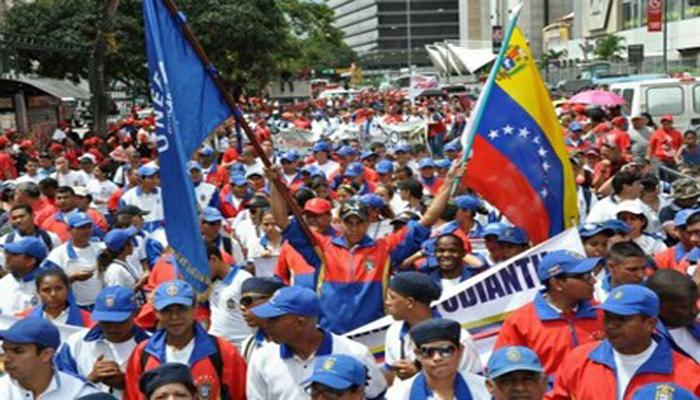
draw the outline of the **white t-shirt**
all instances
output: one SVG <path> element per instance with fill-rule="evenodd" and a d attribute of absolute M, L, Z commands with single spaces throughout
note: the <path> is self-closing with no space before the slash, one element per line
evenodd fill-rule
<path fill-rule="evenodd" d="M 106 269 L 103 275 L 103 281 L 105 286 L 115 286 L 134 287 L 134 286 L 140 277 L 132 271 L 129 265 L 119 260 L 114 260 Z"/>
<path fill-rule="evenodd" d="M 88 182 L 86 189 L 93 199 L 93 205 L 96 210 L 103 214 L 109 213 L 106 203 L 118 188 L 118 186 L 113 182 L 108 180 L 100 181 L 96 179 L 93 179 Z M 95 202 L 99 200 L 99 204 Z"/>
<path fill-rule="evenodd" d="M 222 337 L 236 346 L 240 349 L 242 341 L 253 332 L 247 325 L 240 310 L 240 305 L 241 287 L 243 282 L 253 276 L 243 269 L 239 269 L 230 284 L 226 285 L 220 279 L 212 284 L 212 292 L 210 297 L 211 313 L 211 322 L 209 334 Z"/>
<path fill-rule="evenodd" d="M 169 362 L 179 363 L 189 365 L 190 358 L 192 353 L 194 349 L 195 342 L 193 337 L 186 346 L 179 350 L 174 347 L 170 345 L 166 345 L 166 361 Z"/>
<path fill-rule="evenodd" d="M 64 174 L 57 172 L 53 173 L 51 177 L 57 180 L 59 186 L 68 186 L 74 188 L 80 186 L 86 186 L 91 178 L 84 171 L 80 170 L 70 170 Z"/>
<path fill-rule="evenodd" d="M 100 242 L 91 242 L 84 248 L 73 247 L 72 242 L 67 242 L 51 251 L 45 261 L 61 268 L 69 275 L 76 272 L 83 271 L 92 271 L 93 275 L 88 279 L 84 281 L 77 281 L 72 283 L 71 287 L 74 293 L 76 301 L 78 305 L 90 305 L 94 303 L 95 299 L 103 287 L 103 283 L 97 273 L 97 256 L 104 247 L 104 244 Z M 69 246 L 75 253 L 75 258 L 71 257 Z"/>
<path fill-rule="evenodd" d="M 616 368 L 617 388 L 618 389 L 617 398 L 622 399 L 631 380 L 638 369 L 642 365 L 649 359 L 658 345 L 652 340 L 650 345 L 647 349 L 640 353 L 635 355 L 625 355 L 620 353 L 613 349 L 613 356 Z"/>

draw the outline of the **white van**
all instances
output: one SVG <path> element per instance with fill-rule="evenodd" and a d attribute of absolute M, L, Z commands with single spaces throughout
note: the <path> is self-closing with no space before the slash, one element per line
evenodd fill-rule
<path fill-rule="evenodd" d="M 610 84 L 610 90 L 626 100 L 631 117 L 643 112 L 649 112 L 657 123 L 660 116 L 669 114 L 673 116 L 675 128 L 681 131 L 700 125 L 700 80 L 693 77 L 686 78 L 670 78 L 616 83 Z"/>

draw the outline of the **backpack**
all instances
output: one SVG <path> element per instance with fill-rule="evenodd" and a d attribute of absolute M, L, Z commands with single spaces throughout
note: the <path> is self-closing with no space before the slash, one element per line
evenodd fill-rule
<path fill-rule="evenodd" d="M 220 400 L 231 400 L 228 388 L 225 384 L 222 378 L 223 364 L 223 360 L 221 354 L 219 343 L 217 337 L 212 335 L 208 335 L 213 342 L 215 347 L 215 352 L 209 356 L 209 358 L 215 369 L 217 377 L 219 381 L 221 387 Z M 149 359 L 151 355 L 145 351 L 142 351 L 140 358 L 140 364 L 142 372 L 143 372 Z"/>

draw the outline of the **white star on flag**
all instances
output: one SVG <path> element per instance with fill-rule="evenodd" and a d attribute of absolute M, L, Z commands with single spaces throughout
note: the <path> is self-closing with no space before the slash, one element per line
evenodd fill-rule
<path fill-rule="evenodd" d="M 551 167 L 546 161 L 544 163 L 543 161 L 542 168 L 545 170 L 543 171 L 548 171 Z"/>
<path fill-rule="evenodd" d="M 519 130 L 519 136 L 525 138 L 527 138 L 530 133 L 528 129 L 524 127 Z"/>
<path fill-rule="evenodd" d="M 545 198 L 548 196 L 548 192 L 546 188 L 543 188 L 540 192 L 540 193 L 544 199 Z"/>
<path fill-rule="evenodd" d="M 503 132 L 507 135 L 512 135 L 514 128 L 512 126 L 508 125 L 507 125 L 503 128 Z"/>
<path fill-rule="evenodd" d="M 538 153 L 541 157 L 545 157 L 548 153 L 548 151 L 547 151 L 542 147 L 540 147 L 538 151 Z"/>
<path fill-rule="evenodd" d="M 497 130 L 490 130 L 489 134 L 488 135 L 489 139 L 493 140 L 499 137 L 498 132 Z"/>

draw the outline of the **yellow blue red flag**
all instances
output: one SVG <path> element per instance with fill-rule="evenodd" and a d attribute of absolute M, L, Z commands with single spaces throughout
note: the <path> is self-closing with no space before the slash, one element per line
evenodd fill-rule
<path fill-rule="evenodd" d="M 517 26 L 519 10 L 513 13 L 502 48 L 475 108 L 463 138 L 466 157 L 471 154 L 466 173 L 462 180 L 463 184 L 477 192 L 498 209 L 514 224 L 524 229 L 534 243 L 539 243 L 576 224 L 578 219 L 577 197 L 573 173 L 564 143 L 564 137 L 549 96 L 529 47 L 523 34 Z"/>

